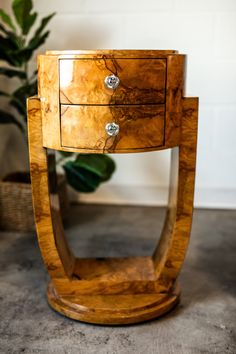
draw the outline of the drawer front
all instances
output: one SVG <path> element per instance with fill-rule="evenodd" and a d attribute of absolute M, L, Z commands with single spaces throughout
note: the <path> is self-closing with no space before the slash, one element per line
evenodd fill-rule
<path fill-rule="evenodd" d="M 107 105 L 116 104 L 120 105 L 133 104 L 159 104 L 165 102 L 166 68 L 166 59 L 105 59 L 61 59 L 59 64 L 60 80 L 60 102 L 63 104 L 92 104 L 96 105 L 100 104 Z M 110 80 L 114 80 L 114 75 L 116 81 L 118 76 L 119 82 L 117 87 L 110 85 Z M 105 82 L 106 77 L 108 81 Z"/>
<path fill-rule="evenodd" d="M 164 121 L 165 109 L 164 105 L 116 106 L 90 106 L 68 105 L 61 105 L 61 138 L 62 146 L 74 148 L 83 149 L 114 151 L 134 149 L 142 149 L 162 146 L 164 142 Z M 117 135 L 108 135 L 117 133 Z"/>

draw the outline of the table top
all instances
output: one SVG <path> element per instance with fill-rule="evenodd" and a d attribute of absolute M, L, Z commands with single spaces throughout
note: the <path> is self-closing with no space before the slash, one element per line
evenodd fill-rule
<path fill-rule="evenodd" d="M 82 56 L 89 57 L 104 57 L 102 56 L 120 58 L 124 57 L 137 58 L 152 58 L 161 57 L 159 58 L 166 57 L 172 55 L 180 55 L 177 50 L 171 50 L 149 49 L 131 49 L 133 50 L 127 49 L 99 49 L 95 50 L 61 50 L 63 51 L 56 50 L 52 50 L 46 51 L 45 55 L 49 56 L 66 57 L 84 57 Z"/>

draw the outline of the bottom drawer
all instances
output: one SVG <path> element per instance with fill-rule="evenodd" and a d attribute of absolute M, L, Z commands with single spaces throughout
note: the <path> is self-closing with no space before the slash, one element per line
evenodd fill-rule
<path fill-rule="evenodd" d="M 102 150 L 110 152 L 122 152 L 122 150 L 147 149 L 162 146 L 164 142 L 164 127 L 165 105 L 150 105 L 94 106 L 68 105 L 61 105 L 61 138 L 62 146 L 81 149 Z"/>

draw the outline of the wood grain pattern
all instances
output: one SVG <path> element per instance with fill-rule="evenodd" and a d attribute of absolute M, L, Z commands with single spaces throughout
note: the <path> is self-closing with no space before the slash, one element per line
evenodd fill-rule
<path fill-rule="evenodd" d="M 39 77 L 38 91 L 41 103 L 42 124 L 43 136 L 42 135 L 43 142 L 43 146 L 54 149 L 60 148 L 60 111 L 58 89 L 59 91 L 58 61 L 57 57 L 49 56 L 38 56 L 38 73 L 39 71 L 38 79 Z"/>
<path fill-rule="evenodd" d="M 75 146 L 69 146 L 61 144 L 60 127 L 60 104 L 58 92 L 60 88 L 59 81 L 61 81 L 61 102 L 67 104 L 94 104 L 101 105 L 139 104 L 143 103 L 148 104 L 154 103 L 159 105 L 162 101 L 165 105 L 165 131 L 164 144 L 156 145 L 152 149 L 148 144 L 147 151 L 166 148 L 178 146 L 180 141 L 182 102 L 184 90 L 185 62 L 185 56 L 180 54 L 176 51 L 142 50 L 131 50 L 126 51 L 118 50 L 107 50 L 103 51 L 88 51 L 50 52 L 46 55 L 39 55 L 39 94 L 42 104 L 43 146 L 59 150 L 80 152 L 79 148 Z M 121 77 L 121 85 L 114 91 L 104 87 L 104 77 L 109 73 L 118 73 Z M 106 148 L 99 145 L 97 153 L 109 152 Z M 133 149 L 121 149 L 117 152 L 129 153 Z M 136 148 L 136 152 L 146 151 L 142 148 Z M 97 152 L 89 147 L 88 152 Z M 111 152 L 116 153 L 116 149 Z M 84 147 L 83 152 L 87 151 Z"/>
<path fill-rule="evenodd" d="M 77 52 L 54 52 L 40 58 L 39 63 L 39 88 L 40 98 L 29 98 L 28 103 L 29 141 L 30 161 L 35 218 L 40 249 L 51 279 L 48 289 L 48 301 L 55 310 L 69 317 L 90 323 L 111 324 L 124 324 L 140 322 L 159 316 L 168 311 L 178 303 L 180 295 L 179 288 L 174 286 L 183 263 L 189 240 L 192 219 L 197 139 L 198 98 L 184 98 L 184 79 L 185 57 L 173 51 L 79 51 Z M 158 150 L 172 147 L 171 176 L 168 210 L 160 241 L 153 255 L 146 257 L 138 257 L 102 259 L 76 259 L 66 243 L 56 196 L 51 197 L 49 187 L 47 152 L 48 147 L 70 151 L 101 153 L 108 152 L 129 152 Z M 166 73 L 166 100 L 164 104 L 126 105 L 109 104 L 89 105 L 59 105 L 59 85 L 58 64 L 59 58 L 76 60 L 80 58 L 100 59 L 103 64 L 104 55 L 108 59 L 120 58 L 132 60 L 139 58 L 161 58 L 167 62 Z M 108 140 L 103 126 L 110 121 L 120 124 L 120 134 Z M 96 92 L 92 92 L 91 97 L 99 97 Z M 139 103 L 143 99 L 138 97 Z M 74 87 L 77 85 L 75 78 Z"/>
<path fill-rule="evenodd" d="M 102 49 L 104 50 L 75 50 L 53 51 L 47 51 L 46 54 L 48 56 L 55 56 L 63 59 L 66 58 L 70 58 L 74 59 L 81 58 L 89 58 L 93 59 L 106 57 L 109 58 L 165 58 L 169 55 L 178 54 L 178 51 L 174 50 L 119 50 Z"/>
<path fill-rule="evenodd" d="M 169 56 L 167 59 L 167 74 L 166 97 L 166 121 L 165 138 L 165 142 L 166 146 L 174 147 L 178 145 L 180 141 L 181 127 L 182 104 L 182 100 L 184 92 L 185 74 L 185 63 L 186 57 L 183 55 L 179 55 L 175 56 Z"/>
<path fill-rule="evenodd" d="M 180 293 L 179 287 L 175 288 L 170 292 L 165 294 L 119 295 L 112 296 L 112 295 L 99 296 L 94 295 L 86 296 L 71 297 L 66 298 L 59 295 L 51 282 L 48 287 L 48 301 L 52 308 L 64 315 L 73 319 L 91 323 L 113 325 L 118 325 L 131 324 L 146 321 L 161 316 L 169 311 L 179 303 Z"/>
<path fill-rule="evenodd" d="M 83 150 L 100 150 L 103 152 L 119 152 L 123 149 L 127 150 L 146 149 L 163 145 L 164 139 L 164 117 L 165 107 L 161 105 L 135 106 L 90 106 L 62 105 L 61 110 L 61 128 L 62 146 L 72 147 Z M 120 129 L 119 134 L 115 136 L 108 136 L 105 130 L 106 123 L 114 122 L 119 125 Z"/>
<path fill-rule="evenodd" d="M 35 221 L 40 249 L 46 266 L 49 273 L 52 278 L 70 277 L 74 267 L 74 258 L 66 242 L 63 231 L 58 198 L 58 195 L 50 195 L 49 186 L 47 150 L 43 148 L 42 133 L 41 104 L 39 98 L 33 97 L 28 100 L 28 128 L 29 144 L 30 166 L 31 180 Z M 52 208 L 51 204 L 55 205 L 56 208 Z M 51 197 L 54 201 L 52 204 L 50 199 Z"/>
<path fill-rule="evenodd" d="M 92 104 L 96 105 L 119 104 L 145 104 L 164 103 L 165 97 L 166 59 L 108 59 L 104 57 L 101 59 L 93 60 L 89 59 L 65 60 L 60 60 L 60 102 L 64 104 Z M 103 80 L 108 76 L 113 74 L 118 77 L 120 81 L 119 86 L 114 90 L 106 87 Z"/>
<path fill-rule="evenodd" d="M 80 279 L 93 280 L 98 278 L 102 281 L 113 280 L 117 281 L 144 280 L 155 280 L 155 272 L 153 266 L 152 257 L 128 257 L 118 258 L 120 257 L 106 259 L 102 258 L 77 259 L 74 269 L 74 275 Z"/>
<path fill-rule="evenodd" d="M 111 258 L 99 259 L 101 258 L 76 259 L 72 279 L 68 287 L 60 279 L 54 281 L 54 284 L 60 294 L 63 293 L 63 297 L 69 297 L 73 294 L 80 295 L 116 295 L 149 294 L 158 294 L 165 291 L 165 287 L 160 287 L 155 275 L 155 270 L 152 257 L 126 257 L 124 258 Z"/>
<path fill-rule="evenodd" d="M 179 273 L 185 257 L 190 235 L 192 220 L 194 192 L 196 161 L 197 134 L 198 114 L 198 98 L 183 98 L 183 104 L 181 138 L 180 146 L 172 150 L 171 176 L 169 200 L 169 206 L 161 239 L 159 244 L 153 256 L 153 259 L 156 266 L 156 274 L 161 284 L 170 288 L 177 277 Z"/>

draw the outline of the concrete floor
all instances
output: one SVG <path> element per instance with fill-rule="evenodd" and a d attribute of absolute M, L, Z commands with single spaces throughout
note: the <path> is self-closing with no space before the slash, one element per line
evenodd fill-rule
<path fill-rule="evenodd" d="M 0 353 L 24 353 L 127 354 L 132 353 L 139 354 L 193 354 L 202 353 L 236 354 L 236 211 L 223 211 L 197 210 L 195 213 L 190 248 L 180 277 L 182 288 L 182 302 L 175 310 L 162 318 L 138 325 L 129 326 L 111 327 L 90 325 L 74 321 L 61 316 L 48 307 L 45 295 L 47 276 L 43 267 L 35 235 L 31 234 L 0 233 Z M 78 255 L 89 256 L 113 256 L 150 255 L 156 243 L 156 231 L 161 229 L 164 213 L 163 209 L 144 207 L 91 206 L 83 205 L 73 207 L 67 227 L 68 237 L 71 245 Z"/>

